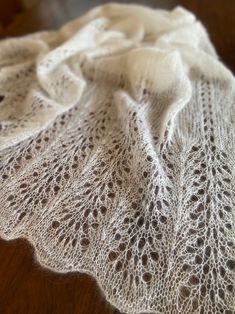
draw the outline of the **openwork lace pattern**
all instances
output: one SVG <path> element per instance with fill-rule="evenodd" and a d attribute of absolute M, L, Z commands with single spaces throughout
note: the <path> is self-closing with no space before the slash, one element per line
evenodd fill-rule
<path fill-rule="evenodd" d="M 133 5 L 108 4 L 94 9 L 82 17 L 53 32 L 43 32 L 23 37 L 4 40 L 0 45 L 0 236 L 6 239 L 24 237 L 33 244 L 38 262 L 50 269 L 60 272 L 76 271 L 90 273 L 97 281 L 108 301 L 122 311 L 132 314 L 141 313 L 184 314 L 233 314 L 235 310 L 235 184 L 235 108 L 234 77 L 220 62 L 204 28 L 191 13 L 179 7 L 170 12 Z"/>

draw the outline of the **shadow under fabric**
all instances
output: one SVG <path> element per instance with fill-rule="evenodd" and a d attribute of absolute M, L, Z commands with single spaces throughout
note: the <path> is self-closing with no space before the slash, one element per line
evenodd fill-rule
<path fill-rule="evenodd" d="M 219 60 L 204 28 L 191 13 L 178 6 L 172 11 L 156 10 L 136 5 L 109 4 L 95 8 L 82 17 L 67 24 L 57 31 L 44 32 L 0 41 L 0 236 L 6 240 L 23 237 L 33 244 L 38 262 L 57 272 L 79 271 L 91 274 L 97 281 L 107 300 L 122 311 L 129 313 L 200 314 L 234 313 L 235 253 L 235 126 L 235 106 L 234 77 Z"/>

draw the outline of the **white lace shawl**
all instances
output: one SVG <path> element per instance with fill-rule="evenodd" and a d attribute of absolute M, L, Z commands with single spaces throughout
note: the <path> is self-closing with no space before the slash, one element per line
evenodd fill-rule
<path fill-rule="evenodd" d="M 204 28 L 191 13 L 180 7 L 168 12 L 135 5 L 108 4 L 94 9 L 84 16 L 53 32 L 42 32 L 19 38 L 5 39 L 0 44 L 0 235 L 6 239 L 24 237 L 34 245 L 37 260 L 43 265 L 58 272 L 78 271 L 87 273 L 95 277 L 107 300 L 122 311 L 134 314 L 142 312 L 169 314 L 218 314 L 232 314 L 235 310 L 234 284 L 235 280 L 235 148 L 235 106 L 234 77 L 219 60 Z"/>

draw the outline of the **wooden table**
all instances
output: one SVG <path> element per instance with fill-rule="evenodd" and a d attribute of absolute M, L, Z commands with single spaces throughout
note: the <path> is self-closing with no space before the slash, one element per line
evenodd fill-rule
<path fill-rule="evenodd" d="M 7 242 L 0 239 L 0 314 L 67 314 L 120 314 L 120 312 L 111 307 L 105 300 L 100 291 L 96 282 L 87 275 L 77 273 L 63 274 L 57 274 L 42 268 L 34 259 L 33 248 L 25 241 L 21 239 Z M 194 12 L 207 28 L 211 38 L 223 62 L 235 73 L 235 0 L 184 0 L 180 1 L 174 0 L 152 0 L 150 1 L 134 1 L 137 3 L 144 3 L 150 6 L 155 7 L 170 9 L 179 4 Z M 16 18 L 13 23 L 0 33 L 0 38 L 20 35 L 43 29 L 55 29 L 67 21 L 80 15 L 93 6 L 109 1 L 89 0 L 41 0 L 32 8 Z"/>

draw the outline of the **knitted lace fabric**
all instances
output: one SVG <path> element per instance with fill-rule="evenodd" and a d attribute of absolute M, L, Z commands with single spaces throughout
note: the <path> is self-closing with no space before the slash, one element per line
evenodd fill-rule
<path fill-rule="evenodd" d="M 108 4 L 94 9 L 82 17 L 53 32 L 42 32 L 16 39 L 7 39 L 0 43 L 0 233 L 5 240 L 24 237 L 34 245 L 36 258 L 43 265 L 57 272 L 79 271 L 90 274 L 95 278 L 108 301 L 122 311 L 132 314 L 141 313 L 186 314 L 235 314 L 234 284 L 235 280 L 235 90 L 234 76 L 219 60 L 204 28 L 191 13 L 179 7 L 170 12 L 133 5 Z"/>

